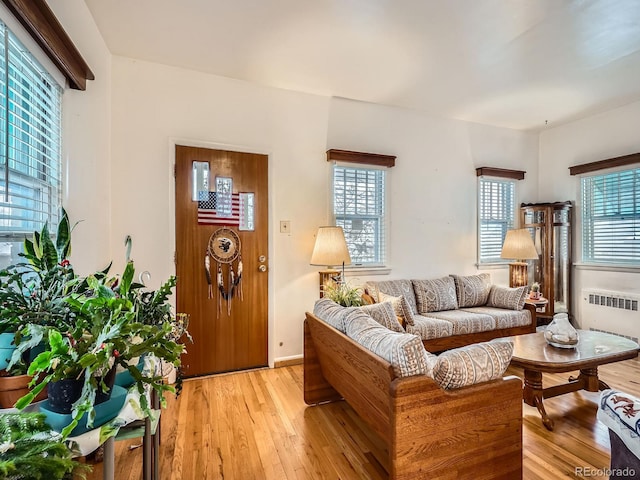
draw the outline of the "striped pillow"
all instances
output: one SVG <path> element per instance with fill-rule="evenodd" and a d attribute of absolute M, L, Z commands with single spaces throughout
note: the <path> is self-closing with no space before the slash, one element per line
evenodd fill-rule
<path fill-rule="evenodd" d="M 397 332 L 404 333 L 404 330 L 398 320 L 392 304 L 391 302 L 383 302 L 359 307 L 360 310 L 363 311 L 372 317 L 376 322 L 392 331 Z"/>
<path fill-rule="evenodd" d="M 403 319 L 406 324 L 410 325 L 414 325 L 414 315 L 404 295 L 396 296 L 388 295 L 382 292 L 378 292 L 379 302 L 382 303 L 386 302 L 390 302 L 394 309 L 396 315 L 402 319 Z"/>
<path fill-rule="evenodd" d="M 514 310 L 522 310 L 529 291 L 529 286 L 526 286 L 514 288 L 502 287 L 494 285 L 491 288 L 487 302 L 487 306 L 492 307 Z"/>
<path fill-rule="evenodd" d="M 434 379 L 443 389 L 453 389 L 501 378 L 509 365 L 513 354 L 513 342 L 508 339 L 475 344 L 445 352 L 439 355 L 433 370 Z"/>

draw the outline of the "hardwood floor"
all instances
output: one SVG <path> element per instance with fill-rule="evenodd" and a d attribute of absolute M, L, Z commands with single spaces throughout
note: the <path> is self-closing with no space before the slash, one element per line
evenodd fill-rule
<path fill-rule="evenodd" d="M 169 407 L 162 415 L 161 480 L 219 479 L 236 480 L 263 479 L 340 479 L 345 480 L 386 479 L 384 445 L 343 401 L 309 408 L 302 400 L 303 369 L 301 365 L 272 369 L 263 369 L 185 381 L 182 395 L 178 399 L 168 398 Z M 560 478 L 584 478 L 576 472 L 576 468 L 603 469 L 609 466 L 609 445 L 607 429 L 595 419 L 599 393 L 575 392 L 544 401 L 546 409 L 555 422 L 555 429 L 552 433 L 545 429 L 535 408 L 523 404 L 523 436 L 524 480 L 554 480 Z M 640 397 L 640 359 L 635 359 L 599 367 L 600 377 L 612 387 Z M 130 450 L 130 446 L 140 442 L 133 441 L 116 442 L 116 480 L 141 479 L 141 448 Z M 556 375 L 544 374 L 544 384 L 548 386 L 565 382 L 568 374 Z M 88 479 L 102 479 L 102 465 L 97 463 Z M 523 377 L 522 370 L 511 367 L 508 373 Z M 591 479 L 604 479 L 608 477 L 592 475 Z"/>

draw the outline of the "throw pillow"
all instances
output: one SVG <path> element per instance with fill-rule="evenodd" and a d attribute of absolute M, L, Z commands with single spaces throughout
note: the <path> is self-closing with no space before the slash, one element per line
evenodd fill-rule
<path fill-rule="evenodd" d="M 373 281 L 369 281 L 365 283 L 365 289 L 369 295 L 373 297 L 376 302 L 379 302 L 379 293 L 382 292 L 388 295 L 397 296 L 403 295 L 411 308 L 413 314 L 417 313 L 417 309 L 415 299 L 413 286 L 410 280 L 401 279 L 399 280 Z"/>
<path fill-rule="evenodd" d="M 314 305 L 313 313 L 319 318 L 338 330 L 344 333 L 346 327 L 345 322 L 345 318 L 352 308 L 346 308 L 327 298 L 323 298 L 316 301 Z"/>
<path fill-rule="evenodd" d="M 378 292 L 379 302 L 381 303 L 386 302 L 390 302 L 394 309 L 396 315 L 402 318 L 406 324 L 410 325 L 414 325 L 414 316 L 412 311 L 406 299 L 403 295 L 398 296 L 394 296 L 388 295 L 382 292 Z"/>
<path fill-rule="evenodd" d="M 475 344 L 444 352 L 438 356 L 438 360 L 433 368 L 433 378 L 443 389 L 453 389 L 501 378 L 509 365 L 513 352 L 513 341 L 501 340 Z"/>
<path fill-rule="evenodd" d="M 376 322 L 392 331 L 404 333 L 404 330 L 398 320 L 395 311 L 391 302 L 384 302 L 359 307 L 359 309 L 372 317 Z"/>
<path fill-rule="evenodd" d="M 527 286 L 512 288 L 493 285 L 491 288 L 487 302 L 487 306 L 492 307 L 514 310 L 522 310 L 530 288 Z"/>
<path fill-rule="evenodd" d="M 391 364 L 397 377 L 405 377 L 415 375 L 428 375 L 430 366 L 428 356 L 420 338 L 412 334 L 391 332 L 376 322 L 370 317 L 362 312 L 354 312 L 348 316 L 346 324 L 346 334 L 352 339 L 363 347 L 386 360 Z"/>
<path fill-rule="evenodd" d="M 427 280 L 412 280 L 413 285 L 416 297 L 418 312 L 421 315 L 431 312 L 449 310 L 453 310 L 458 308 L 454 280 L 450 277 L 444 277 L 442 278 Z"/>
<path fill-rule="evenodd" d="M 450 275 L 453 278 L 456 290 L 458 308 L 464 308 L 482 306 L 486 304 L 491 289 L 490 276 L 487 272 L 479 275 L 466 276 Z"/>

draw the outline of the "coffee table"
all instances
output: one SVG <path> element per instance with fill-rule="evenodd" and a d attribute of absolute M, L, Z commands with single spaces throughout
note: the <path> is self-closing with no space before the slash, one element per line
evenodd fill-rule
<path fill-rule="evenodd" d="M 511 364 L 524 368 L 524 377 L 523 399 L 526 404 L 537 407 L 542 418 L 542 422 L 548 430 L 553 430 L 554 422 L 547 414 L 544 407 L 543 399 L 581 390 L 595 392 L 609 388 L 607 384 L 598 378 L 597 366 L 638 357 L 639 346 L 636 342 L 619 336 L 595 331 L 579 330 L 579 342 L 576 347 L 569 349 L 554 347 L 546 343 L 543 332 L 520 335 L 511 337 L 514 343 L 514 351 Z M 568 383 L 551 387 L 543 388 L 542 373 L 562 373 L 580 370 L 578 377 L 569 377 Z"/>

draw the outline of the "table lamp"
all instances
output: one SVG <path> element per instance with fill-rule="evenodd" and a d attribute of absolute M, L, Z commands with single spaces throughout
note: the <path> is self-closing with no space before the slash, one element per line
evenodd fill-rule
<path fill-rule="evenodd" d="M 525 286 L 528 284 L 527 265 L 525 260 L 538 259 L 539 257 L 529 230 L 525 229 L 516 229 L 507 231 L 501 253 L 501 258 L 517 260 L 509 264 L 509 287 L 515 287 Z"/>
<path fill-rule="evenodd" d="M 320 278 L 320 298 L 324 296 L 324 287 L 332 283 L 341 283 L 344 279 L 344 265 L 351 265 L 351 260 L 344 235 L 342 227 L 332 226 L 324 226 L 319 228 L 316 236 L 316 240 L 310 263 L 311 265 L 324 266 L 328 268 L 319 272 Z M 342 264 L 342 273 L 334 267 Z"/>

